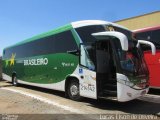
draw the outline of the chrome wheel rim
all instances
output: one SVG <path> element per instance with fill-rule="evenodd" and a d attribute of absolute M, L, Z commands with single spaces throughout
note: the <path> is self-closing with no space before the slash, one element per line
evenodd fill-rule
<path fill-rule="evenodd" d="M 76 85 L 72 85 L 70 88 L 70 92 L 72 96 L 74 96 L 78 95 L 79 91 L 77 86 Z"/>

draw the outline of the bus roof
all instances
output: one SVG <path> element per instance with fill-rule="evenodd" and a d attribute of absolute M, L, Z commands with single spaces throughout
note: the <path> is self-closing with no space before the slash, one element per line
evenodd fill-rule
<path fill-rule="evenodd" d="M 132 31 L 135 33 L 144 32 L 151 31 L 155 30 L 160 29 L 160 25 L 156 26 L 148 27 L 140 29 L 139 29 Z"/>
<path fill-rule="evenodd" d="M 46 37 L 59 33 L 64 31 L 69 30 L 73 28 L 77 28 L 91 25 L 111 25 L 115 26 L 125 29 L 129 30 L 128 29 L 120 25 L 113 23 L 105 21 L 97 20 L 83 20 L 85 21 L 81 21 L 73 22 L 70 24 L 65 25 L 56 29 L 54 29 L 50 31 L 34 36 L 30 38 L 17 43 L 18 44 L 15 44 L 11 46 L 5 48 L 5 49 L 16 46 L 26 43 L 40 39 Z"/>
<path fill-rule="evenodd" d="M 74 27 L 72 28 L 77 28 L 91 25 L 111 25 L 115 26 L 125 29 L 129 30 L 128 29 L 122 26 L 115 23 L 110 22 L 106 21 L 98 20 L 85 20 L 81 21 L 73 22 L 70 24 Z"/>

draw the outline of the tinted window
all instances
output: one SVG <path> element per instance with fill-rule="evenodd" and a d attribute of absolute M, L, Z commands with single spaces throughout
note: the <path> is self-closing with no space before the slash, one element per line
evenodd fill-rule
<path fill-rule="evenodd" d="M 136 39 L 138 40 L 142 40 L 151 41 L 151 32 L 149 31 L 150 32 L 145 32 L 137 33 L 135 36 Z M 141 47 L 143 51 L 151 50 L 150 46 L 145 45 L 141 44 Z"/>
<path fill-rule="evenodd" d="M 154 44 L 156 47 L 156 49 L 160 49 L 160 30 L 153 30 L 155 31 L 151 31 L 145 32 L 137 33 L 135 37 L 137 38 L 135 39 L 144 40 L 151 41 L 153 44 L 154 42 Z M 142 49 L 145 50 L 150 50 L 151 48 L 149 46 L 145 45 L 141 45 Z"/>
<path fill-rule="evenodd" d="M 156 30 L 152 31 L 152 37 L 151 38 L 153 42 L 156 46 L 156 49 L 160 49 L 160 29 L 158 30 Z"/>
<path fill-rule="evenodd" d="M 127 36 L 130 41 L 132 38 L 132 32 L 128 30 L 120 28 L 120 27 L 113 26 L 109 26 L 107 27 L 112 27 L 114 32 L 115 31 L 122 33 Z"/>
<path fill-rule="evenodd" d="M 61 53 L 74 50 L 78 49 L 77 45 L 73 36 L 71 32 L 72 31 L 67 31 L 69 32 L 65 32 L 55 35 L 55 39 L 57 39 L 53 41 L 54 48 L 54 52 L 59 53 Z"/>
<path fill-rule="evenodd" d="M 89 26 L 78 28 L 76 30 L 83 42 L 92 42 L 97 41 L 95 40 L 97 39 L 90 34 L 100 32 L 111 31 L 116 31 L 120 32 L 124 34 L 129 38 L 127 39 L 132 39 L 132 32 L 131 32 L 128 30 L 120 28 L 115 26 L 101 25 L 92 25 L 94 26 Z M 113 29 L 108 29 L 111 28 Z"/>
<path fill-rule="evenodd" d="M 5 50 L 4 58 L 10 58 L 12 54 L 16 54 L 16 58 L 29 57 L 33 56 L 49 54 L 58 53 L 67 53 L 65 52 L 77 49 L 77 46 L 72 34 L 71 31 L 67 31 L 54 35 L 44 38 L 42 38 L 38 40 L 31 42 L 18 46 L 10 48 Z"/>
<path fill-rule="evenodd" d="M 89 26 L 78 28 L 76 30 L 80 37 L 83 42 L 93 42 L 97 39 L 91 35 L 92 33 L 101 32 L 105 31 L 105 30 L 104 26 L 98 25 L 92 25 L 94 26 Z"/>
<path fill-rule="evenodd" d="M 144 40 L 150 41 L 151 39 L 151 32 L 149 31 L 150 32 L 145 32 L 137 33 L 135 37 L 137 38 L 135 39 Z"/>

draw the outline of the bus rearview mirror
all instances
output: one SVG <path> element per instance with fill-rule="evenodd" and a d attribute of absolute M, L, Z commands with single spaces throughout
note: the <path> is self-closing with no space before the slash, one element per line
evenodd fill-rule
<path fill-rule="evenodd" d="M 107 38 L 108 37 L 113 37 L 118 38 L 121 44 L 122 50 L 127 51 L 128 51 L 128 40 L 127 36 L 122 33 L 114 31 L 106 31 L 108 32 L 103 32 L 93 33 L 92 36 L 93 36 L 98 40 L 103 40 Z"/>
<path fill-rule="evenodd" d="M 151 47 L 152 55 L 155 55 L 156 53 L 156 49 L 155 45 L 151 42 L 143 40 L 138 40 L 137 46 L 138 48 L 140 44 L 142 44 L 147 45 Z"/>
<path fill-rule="evenodd" d="M 77 49 L 75 50 L 67 51 L 67 53 L 75 55 L 79 55 L 79 50 Z"/>

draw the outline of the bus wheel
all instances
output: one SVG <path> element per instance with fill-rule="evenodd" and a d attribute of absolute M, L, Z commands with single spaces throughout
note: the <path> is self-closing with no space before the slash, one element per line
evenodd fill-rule
<path fill-rule="evenodd" d="M 71 81 L 69 84 L 67 91 L 68 93 L 69 98 L 76 101 L 80 101 L 81 97 L 80 98 L 79 87 L 79 83 L 76 81 Z"/>
<path fill-rule="evenodd" d="M 13 86 L 17 86 L 18 85 L 18 81 L 16 76 L 14 75 L 12 78 L 12 82 Z"/>

